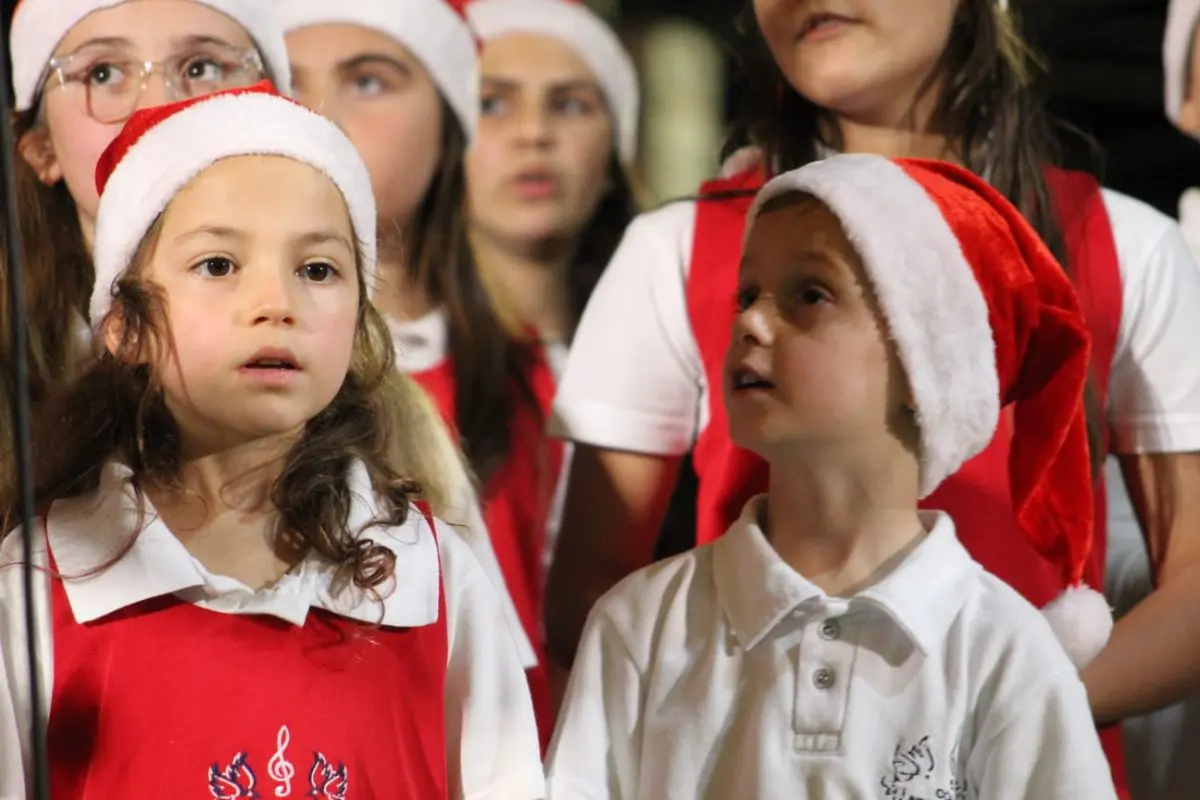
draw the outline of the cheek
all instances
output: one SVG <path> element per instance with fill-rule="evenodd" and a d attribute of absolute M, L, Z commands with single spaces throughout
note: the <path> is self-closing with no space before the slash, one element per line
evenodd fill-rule
<path fill-rule="evenodd" d="M 505 136 L 498 126 L 484 121 L 472 146 L 468 152 L 465 160 L 468 188 L 473 196 L 477 193 L 482 194 L 496 190 L 503 182 L 507 173 L 513 169 L 512 157 L 506 158 Z"/>
<path fill-rule="evenodd" d="M 82 212 L 94 219 L 98 204 L 98 195 L 95 185 L 95 170 L 100 157 L 120 131 L 121 125 L 105 125 L 94 120 L 74 107 L 59 91 L 48 96 L 46 111 L 47 122 L 56 159 L 72 197 Z"/>
<path fill-rule="evenodd" d="M 778 59 L 781 52 L 786 51 L 785 40 L 789 37 L 787 32 L 789 20 L 794 16 L 795 10 L 788 7 L 796 4 L 795 0 L 754 0 L 753 6 L 757 24 L 772 53 Z"/>
<path fill-rule="evenodd" d="M 578 129 L 569 132 L 562 137 L 562 152 L 561 165 L 571 184 L 569 194 L 569 207 L 563 210 L 567 217 L 582 224 L 590 217 L 599 201 L 609 188 L 608 168 L 613 156 L 614 147 L 612 128 L 607 125 L 580 125 Z"/>
<path fill-rule="evenodd" d="M 442 130 L 439 110 L 407 106 L 390 110 L 386 113 L 363 113 L 349 118 L 341 125 L 358 150 L 369 171 L 380 218 L 393 219 L 408 217 L 413 213 L 431 183 L 440 161 Z"/>

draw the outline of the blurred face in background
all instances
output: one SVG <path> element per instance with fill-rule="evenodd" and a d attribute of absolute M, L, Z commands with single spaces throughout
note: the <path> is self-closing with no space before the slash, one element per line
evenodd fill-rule
<path fill-rule="evenodd" d="M 534 248 L 549 242 L 569 241 L 580 236 L 609 187 L 609 170 L 614 158 L 614 124 L 597 79 L 569 46 L 549 36 L 515 34 L 488 41 L 482 53 L 482 115 L 477 139 L 467 158 L 469 213 L 474 230 L 512 249 Z"/>

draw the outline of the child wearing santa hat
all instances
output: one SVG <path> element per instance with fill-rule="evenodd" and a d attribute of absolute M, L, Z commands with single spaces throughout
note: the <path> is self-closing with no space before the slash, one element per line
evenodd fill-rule
<path fill-rule="evenodd" d="M 1051 254 L 1013 206 L 974 174 L 944 162 L 841 155 L 782 175 L 765 186 L 751 209 L 736 298 L 738 314 L 724 372 L 731 436 L 771 464 L 770 489 L 747 504 L 739 520 L 717 542 L 637 573 L 604 596 L 588 619 L 548 769 L 550 797 L 842 796 L 1027 798 L 1041 800 L 1116 797 L 1077 670 L 1101 648 L 1112 623 L 1102 597 L 1080 585 L 1092 538 L 1092 495 L 1083 399 L 1090 341 L 1074 290 Z M 1049 611 L 1050 624 L 1020 595 L 973 560 L 956 538 L 954 521 L 944 513 L 918 511 L 918 502 L 991 441 L 1003 405 L 1014 404 L 1015 435 L 1009 464 L 1015 516 L 1028 543 L 1058 564 L 1064 593 Z"/>
<path fill-rule="evenodd" d="M 291 71 L 282 30 L 273 4 L 256 0 L 157 0 L 153 3 L 118 0 L 22 0 L 15 13 L 10 37 L 17 116 L 15 131 L 23 158 L 17 160 L 17 190 L 29 300 L 33 362 L 32 391 L 35 408 L 90 355 L 92 344 L 87 318 L 87 298 L 94 281 L 91 250 L 98 197 L 94 182 L 97 160 L 135 110 L 173 100 L 256 83 L 266 76 L 285 94 L 291 86 Z M 491 548 L 457 450 L 437 414 L 411 382 L 400 379 L 395 390 L 403 395 L 405 448 L 399 450 L 406 472 L 420 480 L 423 496 L 439 514 L 470 529 L 469 542 L 502 594 L 514 631 L 520 633 Z M 10 413 L 2 412 L 0 424 L 0 447 L 7 447 Z M 532 649 L 522 636 L 519 644 L 523 660 L 532 660 Z"/>
<path fill-rule="evenodd" d="M 288 797 L 541 798 L 544 792 L 534 719 L 523 674 L 487 577 L 459 537 L 418 503 L 419 488 L 396 457 L 404 396 L 396 394 L 391 338 L 367 295 L 376 278 L 375 207 L 369 176 L 353 145 L 331 123 L 263 85 L 136 112 L 99 162 L 92 321 L 103 352 L 45 411 L 36 434 L 38 518 L 34 553 L 22 553 L 19 536 L 7 536 L 0 554 L 0 649 L 11 694 L 0 708 L 0 797 L 25 797 L 31 726 L 19 561 L 33 559 L 40 641 L 36 642 L 53 797 Z"/>
<path fill-rule="evenodd" d="M 396 345 L 398 364 L 426 388 L 457 435 L 482 488 L 484 519 L 526 638 L 532 643 L 529 678 L 544 742 L 548 742 L 553 723 L 540 624 L 543 540 L 562 457 L 562 445 L 544 435 L 545 418 L 555 386 L 541 343 L 505 325 L 480 275 L 474 244 L 460 213 L 468 202 L 463 159 L 477 144 L 480 105 L 478 45 L 461 0 L 421 0 L 399 3 L 382 0 L 280 0 L 278 7 L 294 72 L 296 98 L 335 121 L 356 145 L 370 170 L 379 211 L 382 280 L 373 300 L 387 317 Z"/>
<path fill-rule="evenodd" d="M 93 277 L 90 253 L 98 201 L 93 178 L 97 160 L 136 108 L 254 83 L 268 77 L 286 92 L 290 78 L 284 42 L 270 5 L 260 0 L 162 0 L 150 3 L 121 0 L 21 0 L 14 12 L 9 37 L 16 116 L 13 127 L 19 150 L 16 179 L 23 250 L 27 266 L 33 364 L 32 387 L 35 402 L 73 371 L 87 349 L 86 305 Z M 9 414 L 0 414 L 6 426 Z"/>

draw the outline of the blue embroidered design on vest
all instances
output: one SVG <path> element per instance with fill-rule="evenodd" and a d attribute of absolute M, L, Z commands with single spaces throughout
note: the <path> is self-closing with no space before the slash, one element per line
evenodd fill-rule
<path fill-rule="evenodd" d="M 242 752 L 235 755 L 230 764 L 222 770 L 217 762 L 213 763 L 208 772 L 208 779 L 211 796 L 220 800 L 235 800 L 239 798 L 260 798 L 261 796 L 256 790 L 257 780 L 254 772 L 248 763 L 248 752 Z"/>
<path fill-rule="evenodd" d="M 310 790 L 307 797 L 317 800 L 346 800 L 346 794 L 348 787 L 348 770 L 345 764 L 341 762 L 335 769 L 323 754 L 316 752 L 314 756 L 314 763 L 309 774 Z"/>

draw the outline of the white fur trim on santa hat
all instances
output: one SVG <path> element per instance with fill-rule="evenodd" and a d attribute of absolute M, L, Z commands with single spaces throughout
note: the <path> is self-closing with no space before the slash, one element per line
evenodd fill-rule
<path fill-rule="evenodd" d="M 99 325 L 111 306 L 115 281 L 129 266 L 146 233 L 177 193 L 203 170 L 222 159 L 246 155 L 279 155 L 309 164 L 329 177 L 344 197 L 359 244 L 366 286 L 374 285 L 376 253 L 376 210 L 369 174 L 351 141 L 330 121 L 283 97 L 260 93 L 216 95 L 179 111 L 146 132 L 128 151 L 112 173 L 101 196 L 95 227 L 93 256 L 96 277 L 90 304 L 91 325 Z"/>
<path fill-rule="evenodd" d="M 936 204 L 921 185 L 890 160 L 875 155 L 844 155 L 813 163 L 775 178 L 760 192 L 749 214 L 747 232 L 761 207 L 775 197 L 794 192 L 809 194 L 823 202 L 839 220 L 868 273 L 909 381 L 921 434 L 921 496 L 927 496 L 947 477 L 989 444 L 1000 416 L 999 383 L 988 307 L 971 265 L 967 261 L 958 240 Z"/>
<path fill-rule="evenodd" d="M 22 0 L 14 14 L 10 35 L 14 93 L 17 110 L 26 110 L 31 107 L 44 80 L 48 64 L 59 44 L 75 25 L 92 13 L 130 0 Z M 270 78 L 281 93 L 291 93 L 290 69 L 282 31 L 276 20 L 272 2 L 268 0 L 190 0 L 213 8 L 236 21 L 249 33 L 257 48 Z"/>
<path fill-rule="evenodd" d="M 379 31 L 403 45 L 423 64 L 458 118 L 468 139 L 473 139 L 477 128 L 480 102 L 478 49 L 475 37 L 466 20 L 443 0 L 275 0 L 279 21 L 286 33 L 310 26 L 333 24 L 353 24 Z"/>
<path fill-rule="evenodd" d="M 1101 593 L 1082 585 L 1069 588 L 1041 610 L 1074 665 L 1079 669 L 1084 668 L 1097 656 L 1107 643 L 1114 625 L 1111 607 Z"/>
<path fill-rule="evenodd" d="M 1166 115 L 1173 124 L 1178 124 L 1187 86 L 1191 66 L 1189 62 L 1194 52 L 1194 41 L 1200 21 L 1200 0 L 1171 0 L 1168 10 L 1163 49 L 1165 104 Z"/>
<path fill-rule="evenodd" d="M 623 164 L 632 164 L 637 157 L 640 104 L 638 77 L 632 59 L 611 27 L 581 3 L 564 0 L 477 0 L 468 5 L 468 15 L 473 26 L 485 41 L 516 33 L 542 34 L 561 40 L 572 48 L 589 68 L 599 83 L 614 117 L 618 155 Z"/>

